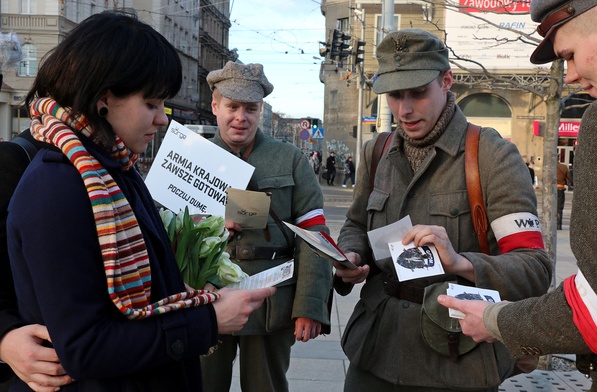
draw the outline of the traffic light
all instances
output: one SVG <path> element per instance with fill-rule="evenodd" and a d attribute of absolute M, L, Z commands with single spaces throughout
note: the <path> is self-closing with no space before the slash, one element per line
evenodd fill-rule
<path fill-rule="evenodd" d="M 342 34 L 340 48 L 340 52 L 338 56 L 340 65 L 338 66 L 343 67 L 343 63 L 346 58 L 350 55 L 352 51 L 352 47 L 350 43 L 349 43 L 351 39 L 351 36 L 344 34 Z"/>
<path fill-rule="evenodd" d="M 334 59 L 338 58 L 340 53 L 341 53 L 341 47 L 343 43 L 342 36 L 343 38 L 343 33 L 340 31 L 336 29 L 335 28 L 332 34 L 332 40 L 330 46 L 330 59 Z"/>
<path fill-rule="evenodd" d="M 312 119 L 311 121 L 312 135 L 314 135 L 317 131 L 319 127 L 319 119 Z"/>
<path fill-rule="evenodd" d="M 366 42 L 358 40 L 356 40 L 354 50 L 354 61 L 353 63 L 355 66 L 359 64 L 364 62 L 364 58 L 365 48 Z"/>

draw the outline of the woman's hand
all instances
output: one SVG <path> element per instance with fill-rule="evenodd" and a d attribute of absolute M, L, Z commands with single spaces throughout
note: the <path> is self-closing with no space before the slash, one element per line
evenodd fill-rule
<path fill-rule="evenodd" d="M 222 288 L 217 292 L 222 296 L 212 304 L 217 315 L 218 331 L 219 334 L 229 334 L 241 330 L 247 322 L 250 314 L 261 306 L 264 300 L 274 294 L 276 290 L 274 287 L 251 290 L 243 290 Z"/>

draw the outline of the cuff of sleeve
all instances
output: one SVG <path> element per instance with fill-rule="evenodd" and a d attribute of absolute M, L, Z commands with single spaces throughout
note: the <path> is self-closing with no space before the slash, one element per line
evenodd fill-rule
<path fill-rule="evenodd" d="M 503 341 L 498 325 L 498 315 L 500 311 L 503 307 L 508 305 L 508 302 L 503 301 L 497 303 L 491 304 L 487 307 L 485 309 L 483 313 L 483 321 L 485 326 L 487 330 L 492 336 L 500 341 Z"/>

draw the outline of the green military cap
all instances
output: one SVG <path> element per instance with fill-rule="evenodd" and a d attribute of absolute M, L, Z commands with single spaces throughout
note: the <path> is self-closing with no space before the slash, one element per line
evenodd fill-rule
<path fill-rule="evenodd" d="M 531 55 L 530 61 L 535 64 L 541 64 L 550 62 L 556 60 L 558 57 L 554 52 L 552 39 L 556 29 L 570 20 L 597 5 L 597 1 L 591 0 L 532 0 L 530 7 L 532 20 L 540 23 L 537 29 L 538 33 L 544 38 L 543 40 Z"/>
<path fill-rule="evenodd" d="M 436 78 L 440 73 L 449 69 L 448 50 L 442 41 L 434 35 L 424 30 L 418 29 L 403 29 L 387 35 L 378 46 L 376 52 L 378 63 L 378 69 L 373 86 L 374 93 L 381 94 L 398 90 L 412 89 L 426 85 Z"/>
<path fill-rule="evenodd" d="M 273 91 L 273 86 L 267 79 L 265 75 L 261 64 L 245 64 L 229 61 L 222 69 L 211 71 L 206 78 L 211 90 L 215 88 L 219 91 L 221 95 L 234 101 L 241 102 L 260 102 Z"/>

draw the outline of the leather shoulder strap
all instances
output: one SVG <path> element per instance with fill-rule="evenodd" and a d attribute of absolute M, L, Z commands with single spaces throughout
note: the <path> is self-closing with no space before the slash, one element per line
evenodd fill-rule
<path fill-rule="evenodd" d="M 483 199 L 480 177 L 479 173 L 478 154 L 479 139 L 481 127 L 469 123 L 467 129 L 465 145 L 465 171 L 467 188 L 473 225 L 479 241 L 480 248 L 483 253 L 489 254 L 489 249 L 486 235 L 488 228 L 488 221 Z"/>
<path fill-rule="evenodd" d="M 383 132 L 378 134 L 376 138 L 373 150 L 372 159 L 370 168 L 369 185 L 369 193 L 371 193 L 374 187 L 374 183 L 377 167 L 381 158 L 388 148 L 393 138 L 393 132 Z"/>

